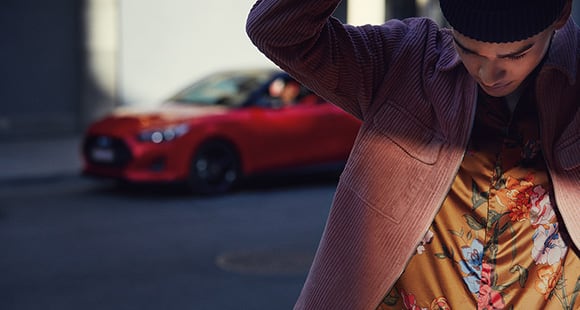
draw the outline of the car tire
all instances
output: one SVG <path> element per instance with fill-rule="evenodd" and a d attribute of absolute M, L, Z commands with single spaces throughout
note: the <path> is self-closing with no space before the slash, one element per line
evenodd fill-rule
<path fill-rule="evenodd" d="M 231 190 L 241 177 L 240 161 L 239 156 L 235 148 L 230 143 L 223 141 L 215 140 L 203 143 L 197 150 L 192 159 L 190 169 L 189 187 L 195 194 L 210 195 L 222 194 Z"/>

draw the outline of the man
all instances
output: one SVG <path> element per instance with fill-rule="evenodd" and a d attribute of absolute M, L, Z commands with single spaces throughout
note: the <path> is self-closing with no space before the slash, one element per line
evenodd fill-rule
<path fill-rule="evenodd" d="M 246 30 L 256 46 L 277 64 L 309 88 L 363 121 L 360 133 L 340 180 L 324 234 L 306 282 L 295 309 L 473 309 L 570 309 L 580 304 L 576 287 L 580 285 L 580 263 L 577 249 L 580 242 L 580 90 L 578 86 L 579 30 L 569 18 L 572 0 L 440 0 L 442 11 L 453 29 L 442 29 L 427 18 L 391 20 L 382 25 L 350 26 L 330 17 L 339 0 L 304 1 L 300 0 L 259 0 L 250 12 Z"/>
<path fill-rule="evenodd" d="M 280 93 L 279 97 L 282 102 L 283 106 L 291 106 L 295 104 L 299 95 L 300 95 L 300 84 L 295 81 L 291 80 L 287 80 L 289 81 L 286 81 Z"/>

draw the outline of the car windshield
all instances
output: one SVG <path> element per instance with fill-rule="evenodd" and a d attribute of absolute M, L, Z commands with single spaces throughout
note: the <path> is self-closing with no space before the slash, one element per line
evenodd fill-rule
<path fill-rule="evenodd" d="M 266 82 L 271 77 L 271 72 L 266 71 L 262 72 L 224 72 L 211 75 L 204 78 L 187 88 L 177 94 L 170 99 L 172 101 L 186 104 L 205 105 L 239 106 L 243 104 L 248 95 Z"/>

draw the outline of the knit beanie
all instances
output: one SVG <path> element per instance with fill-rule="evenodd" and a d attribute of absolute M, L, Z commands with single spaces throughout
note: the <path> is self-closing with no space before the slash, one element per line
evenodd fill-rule
<path fill-rule="evenodd" d="M 443 14 L 448 23 L 456 30 L 463 35 L 482 42 L 504 43 L 524 40 L 541 32 L 547 28 L 559 18 L 567 0 L 440 0 L 440 6 Z"/>

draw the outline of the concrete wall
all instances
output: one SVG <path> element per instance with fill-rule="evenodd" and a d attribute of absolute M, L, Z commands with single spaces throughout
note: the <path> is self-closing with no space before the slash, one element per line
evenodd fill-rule
<path fill-rule="evenodd" d="M 195 0 L 119 0 L 120 35 L 119 48 L 119 85 L 121 104 L 153 104 L 165 98 L 191 81 L 211 72 L 224 69 L 258 66 L 273 66 L 251 43 L 245 33 L 245 19 L 255 0 L 221 0 L 217 1 Z"/>
<path fill-rule="evenodd" d="M 152 105 L 158 103 L 189 83 L 213 71 L 234 68 L 273 66 L 251 43 L 245 33 L 245 19 L 255 0 L 111 0 L 1 0 L 0 6 L 0 36 L 3 42 L 0 54 L 3 64 L 0 68 L 0 140 L 82 133 L 90 123 L 120 105 Z M 384 9 L 376 10 L 376 6 L 382 6 L 379 0 L 343 0 L 335 15 L 343 21 L 347 20 L 347 3 L 352 7 L 367 8 L 367 23 L 384 21 Z"/>
<path fill-rule="evenodd" d="M 94 120 L 104 115 L 116 106 L 126 104 L 154 104 L 165 98 L 188 83 L 212 71 L 240 67 L 273 66 L 250 42 L 245 33 L 245 18 L 255 0 L 223 0 L 217 1 L 183 0 L 1 0 L 0 5 L 0 35 L 2 39 L 0 76 L 0 139 L 4 140 L 80 133 Z"/>
<path fill-rule="evenodd" d="M 95 120 L 104 116 L 117 106 L 121 100 L 119 96 L 119 45 L 120 41 L 119 32 L 120 21 L 118 0 L 84 0 L 85 4 L 81 13 L 84 25 L 83 42 L 83 54 L 81 94 L 81 99 L 79 103 L 79 121 L 81 131 Z"/>
<path fill-rule="evenodd" d="M 273 66 L 251 43 L 245 33 L 245 20 L 254 0 L 54 0 L 1 0 L 0 5 L 0 35 L 2 39 L 0 75 L 0 140 L 83 132 L 88 124 L 119 105 L 151 105 L 159 102 L 192 81 L 215 70 L 260 66 Z M 377 23 L 391 16 L 396 3 L 409 0 L 385 0 L 385 6 L 378 0 L 343 0 L 335 15 L 354 24 Z M 440 17 L 436 0 L 416 0 L 417 14 Z M 580 20 L 580 4 L 574 0 L 574 20 Z"/>
<path fill-rule="evenodd" d="M 49 1 L 31 0 L 1 0 L 0 5 L 0 36 L 1 40 L 0 55 L 0 139 L 9 139 L 32 135 L 39 136 L 72 132 L 79 129 L 78 111 L 80 98 L 80 88 L 82 55 L 81 40 L 83 29 L 82 19 L 80 15 L 81 3 L 75 0 L 53 0 Z"/>

